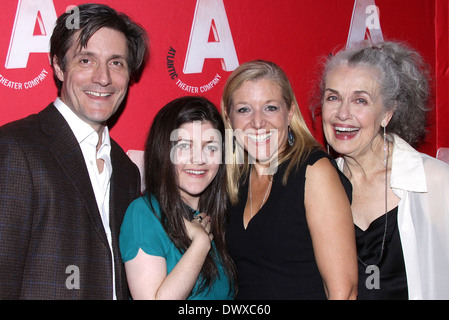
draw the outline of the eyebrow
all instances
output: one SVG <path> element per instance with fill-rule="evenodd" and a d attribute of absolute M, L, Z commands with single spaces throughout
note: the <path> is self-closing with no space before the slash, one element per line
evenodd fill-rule
<path fill-rule="evenodd" d="M 364 94 L 368 95 L 371 99 L 373 99 L 372 95 L 368 92 L 364 90 L 357 90 L 352 93 L 354 94 Z M 336 94 L 340 94 L 339 93 L 337 90 L 329 88 L 327 88 L 326 87 L 325 92 L 329 91 Z"/>
<path fill-rule="evenodd" d="M 369 96 L 371 99 L 372 97 L 371 93 L 368 92 L 364 90 L 357 90 L 353 93 L 358 94 L 365 94 Z"/>
<path fill-rule="evenodd" d="M 84 56 L 95 57 L 96 55 L 96 54 L 90 51 L 85 51 L 79 50 L 81 51 L 76 51 L 74 57 L 75 58 L 79 56 Z M 115 54 L 110 57 L 109 56 L 109 60 L 120 59 L 124 59 L 125 61 L 127 57 L 123 55 L 117 54 Z"/>
<path fill-rule="evenodd" d="M 325 92 L 329 91 L 336 94 L 340 93 L 336 90 L 329 88 L 327 88 L 326 87 Z"/>
<path fill-rule="evenodd" d="M 193 140 L 189 139 L 185 139 L 181 137 L 177 139 L 179 140 L 177 141 L 178 143 L 182 141 L 187 142 L 191 144 L 193 143 Z M 217 143 L 218 145 L 219 141 L 218 139 L 216 140 L 211 140 L 205 141 L 202 143 Z"/>
<path fill-rule="evenodd" d="M 282 101 L 280 101 L 276 99 L 271 99 L 266 101 L 263 103 L 265 104 L 275 103 L 282 104 Z M 241 101 L 234 103 L 235 106 L 240 105 L 251 105 L 250 103 L 244 100 L 242 101 Z"/>

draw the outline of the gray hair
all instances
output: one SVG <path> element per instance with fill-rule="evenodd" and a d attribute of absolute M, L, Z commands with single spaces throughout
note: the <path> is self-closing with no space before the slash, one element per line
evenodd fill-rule
<path fill-rule="evenodd" d="M 396 134 L 413 146 L 417 145 L 426 135 L 427 114 L 430 97 L 430 80 L 428 67 L 419 53 L 403 44 L 395 42 L 385 42 L 374 45 L 366 41 L 347 49 L 339 52 L 335 55 L 330 55 L 324 66 L 324 70 L 319 88 L 320 104 L 324 96 L 325 85 L 327 74 L 337 66 L 345 64 L 351 67 L 364 66 L 378 70 L 380 89 L 384 110 L 394 110 L 394 114 L 387 127 L 387 132 Z"/>

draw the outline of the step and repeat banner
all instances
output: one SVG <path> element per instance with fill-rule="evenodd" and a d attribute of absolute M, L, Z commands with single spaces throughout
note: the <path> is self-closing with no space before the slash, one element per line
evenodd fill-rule
<path fill-rule="evenodd" d="M 207 97 L 218 106 L 225 81 L 231 72 L 241 63 L 255 59 L 271 60 L 283 68 L 292 82 L 303 114 L 311 130 L 320 142 L 324 142 L 319 118 L 314 120 L 308 105 L 314 86 L 319 77 L 320 64 L 325 56 L 354 42 L 369 38 L 374 41 L 399 40 L 407 43 L 420 51 L 432 68 L 434 79 L 434 107 L 431 113 L 428 138 L 419 150 L 435 156 L 440 147 L 449 147 L 449 131 L 446 124 L 449 119 L 448 84 L 448 0 L 186 0 L 97 0 L 129 15 L 149 32 L 151 57 L 140 82 L 131 87 L 124 108 L 112 126 L 111 135 L 126 150 L 142 150 L 147 133 L 156 112 L 170 100 L 185 95 L 201 95 Z M 3 0 L 0 15 L 0 125 L 38 112 L 55 99 L 57 92 L 48 58 L 48 43 L 57 16 L 79 4 L 92 1 L 58 0 Z"/>

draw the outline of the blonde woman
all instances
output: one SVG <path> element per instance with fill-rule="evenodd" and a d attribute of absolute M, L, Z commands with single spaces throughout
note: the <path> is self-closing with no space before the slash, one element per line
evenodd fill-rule
<path fill-rule="evenodd" d="M 252 61 L 242 65 L 231 74 L 225 86 L 222 101 L 222 115 L 228 132 L 233 132 L 226 149 L 232 154 L 227 158 L 228 170 L 228 190 L 232 205 L 229 210 L 230 219 L 226 232 L 227 247 L 237 267 L 238 287 L 237 299 L 355 299 L 357 295 L 357 263 L 354 232 L 349 199 L 350 185 L 336 168 L 335 163 L 330 159 L 310 133 L 301 115 L 291 86 L 284 72 L 276 64 L 266 61 Z M 342 184 L 346 184 L 347 192 Z"/>

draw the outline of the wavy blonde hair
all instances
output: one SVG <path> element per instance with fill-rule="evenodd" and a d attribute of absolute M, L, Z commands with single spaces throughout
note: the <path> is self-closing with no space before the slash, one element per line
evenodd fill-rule
<path fill-rule="evenodd" d="M 273 62 L 260 60 L 255 60 L 240 65 L 230 76 L 225 84 L 221 102 L 221 111 L 226 130 L 226 151 L 229 156 L 232 150 L 231 156 L 227 158 L 227 185 L 230 201 L 234 204 L 238 202 L 238 197 L 239 183 L 242 177 L 247 178 L 250 167 L 247 152 L 236 148 L 233 152 L 233 132 L 231 122 L 228 116 L 233 105 L 233 94 L 248 81 L 257 81 L 263 79 L 268 79 L 278 84 L 281 90 L 282 96 L 287 106 L 289 111 L 294 107 L 294 111 L 290 126 L 294 139 L 294 143 L 292 147 L 285 141 L 286 147 L 281 151 L 275 165 L 277 166 L 290 159 L 290 162 L 284 175 L 282 182 L 286 185 L 290 172 L 294 169 L 296 170 L 299 166 L 313 150 L 321 147 L 309 130 L 299 109 L 297 101 L 290 83 L 286 75 L 282 69 Z M 243 164 L 237 161 L 241 157 L 245 160 Z M 243 156 L 240 152 L 244 152 Z"/>

